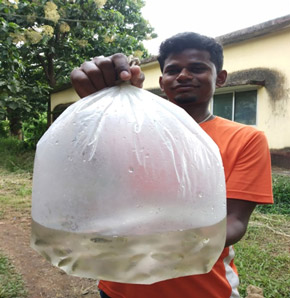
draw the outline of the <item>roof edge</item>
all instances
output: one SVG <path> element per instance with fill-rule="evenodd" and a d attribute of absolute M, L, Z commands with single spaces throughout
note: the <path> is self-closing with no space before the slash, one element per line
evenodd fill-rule
<path fill-rule="evenodd" d="M 290 14 L 284 16 L 264 22 L 256 25 L 235 31 L 214 38 L 224 46 L 246 40 L 261 36 L 290 27 Z M 157 60 L 157 56 L 154 55 L 148 58 L 143 59 L 140 64 L 147 64 L 153 62 Z"/>
<path fill-rule="evenodd" d="M 226 45 L 235 43 L 249 39 L 255 38 L 266 34 L 281 30 L 285 28 L 290 27 L 290 14 L 271 20 L 252 26 L 223 35 L 216 37 L 215 39 L 224 46 Z"/>

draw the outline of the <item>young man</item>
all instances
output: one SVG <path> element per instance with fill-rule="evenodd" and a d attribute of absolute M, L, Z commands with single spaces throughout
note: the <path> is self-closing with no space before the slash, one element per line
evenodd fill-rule
<path fill-rule="evenodd" d="M 266 139 L 263 133 L 252 127 L 240 124 L 213 115 L 208 111 L 209 103 L 213 96 L 216 86 L 222 86 L 226 80 L 227 74 L 223 68 L 223 51 L 221 46 L 213 39 L 194 33 L 182 33 L 166 40 L 161 44 L 158 59 L 162 71 L 162 75 L 159 80 L 160 86 L 170 101 L 181 107 L 209 134 L 219 147 L 224 165 L 227 193 L 227 234 L 225 248 L 216 264 L 208 274 L 189 276 L 167 280 L 150 285 L 125 284 L 105 281 L 100 281 L 99 286 L 104 297 L 121 298 L 177 298 L 181 297 L 204 298 L 216 298 L 239 297 L 238 288 L 239 283 L 236 269 L 233 263 L 234 253 L 232 245 L 240 240 L 245 234 L 250 216 L 257 203 L 272 203 L 272 193 L 270 155 Z M 138 66 L 129 67 L 126 57 L 120 53 L 107 58 L 95 58 L 90 62 L 86 62 L 78 69 L 73 71 L 71 76 L 73 85 L 80 96 L 83 97 L 103 88 L 114 85 L 121 81 L 130 80 L 133 85 L 142 87 L 144 77 Z"/>

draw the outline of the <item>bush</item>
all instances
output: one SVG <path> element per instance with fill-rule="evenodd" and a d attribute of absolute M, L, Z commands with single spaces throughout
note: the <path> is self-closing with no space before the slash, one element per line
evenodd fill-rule
<path fill-rule="evenodd" d="M 37 143 L 41 137 L 45 132 L 47 128 L 47 119 L 46 112 L 42 114 L 41 113 L 37 119 L 35 118 L 30 120 L 23 123 L 23 133 L 24 141 L 28 147 L 28 148 L 33 149 L 35 149 Z"/>
<path fill-rule="evenodd" d="M 290 177 L 285 175 L 273 175 L 272 181 L 273 187 L 274 204 L 272 205 L 259 205 L 256 209 L 263 213 L 284 214 L 290 214 Z"/>
<path fill-rule="evenodd" d="M 1 121 L 0 122 L 0 137 L 8 137 L 9 135 L 9 121 L 7 120 L 3 120 Z"/>
<path fill-rule="evenodd" d="M 18 171 L 27 171 L 32 172 L 33 166 L 34 154 L 34 150 L 29 149 L 26 144 L 18 139 L 13 137 L 5 138 L 0 138 L 0 149 L 1 155 L 0 162 L 0 166 L 6 170 L 13 172 Z"/>

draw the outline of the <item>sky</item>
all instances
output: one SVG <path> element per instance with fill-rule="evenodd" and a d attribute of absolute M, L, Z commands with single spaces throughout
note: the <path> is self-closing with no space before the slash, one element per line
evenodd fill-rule
<path fill-rule="evenodd" d="M 151 25 L 155 28 L 155 32 L 158 34 L 158 38 L 148 41 L 144 41 L 144 44 L 151 54 L 156 55 L 161 41 L 177 33 L 187 31 L 192 31 L 213 37 L 223 35 L 237 30 L 242 29 L 283 16 L 290 14 L 290 0 L 199 0 L 145 0 L 146 4 L 142 11 L 143 17 L 148 20 Z"/>

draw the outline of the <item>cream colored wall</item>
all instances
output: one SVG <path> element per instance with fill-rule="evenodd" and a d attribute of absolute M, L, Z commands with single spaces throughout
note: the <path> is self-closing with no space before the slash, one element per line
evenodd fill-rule
<path fill-rule="evenodd" d="M 286 147 L 290 147 L 290 64 L 290 29 L 278 33 L 272 34 L 232 45 L 224 47 L 224 52 L 225 60 L 224 67 L 229 73 L 252 68 L 265 67 L 277 71 L 283 75 L 285 79 L 284 86 L 279 87 L 284 89 L 284 95 L 279 99 L 271 98 L 265 87 L 258 89 L 257 117 L 257 128 L 265 132 L 271 149 L 278 149 Z"/>
<path fill-rule="evenodd" d="M 258 92 L 257 115 L 257 128 L 265 132 L 269 143 L 270 148 L 277 149 L 286 147 L 290 147 L 290 28 L 289 30 L 278 33 L 272 34 L 258 38 L 249 40 L 224 47 L 224 53 L 225 59 L 224 68 L 230 73 L 241 70 L 244 70 L 252 68 L 263 67 L 275 70 L 284 75 L 285 79 L 285 85 L 280 87 L 285 89 L 285 95 L 280 99 L 276 101 L 270 97 L 265 87 L 259 88 Z M 156 61 L 141 66 L 145 76 L 144 89 L 155 89 L 159 88 L 159 81 L 160 71 L 158 62 Z M 51 111 L 58 105 L 75 101 L 79 98 L 72 88 L 51 95 Z"/>
<path fill-rule="evenodd" d="M 144 88 L 148 90 L 152 89 L 156 89 L 160 88 L 159 85 L 159 78 L 161 74 L 160 68 L 159 67 L 159 63 L 156 61 L 143 65 L 141 65 L 141 68 L 145 75 Z"/>
<path fill-rule="evenodd" d="M 60 104 L 64 104 L 74 102 L 78 100 L 79 98 L 79 97 L 72 87 L 68 89 L 65 89 L 65 90 L 54 93 L 51 96 L 51 111 L 53 111 L 56 106 Z"/>

